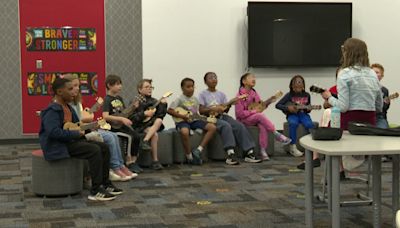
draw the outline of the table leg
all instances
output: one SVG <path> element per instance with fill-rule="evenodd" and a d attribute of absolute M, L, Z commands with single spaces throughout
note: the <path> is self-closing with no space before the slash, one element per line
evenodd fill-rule
<path fill-rule="evenodd" d="M 332 177 L 332 186 L 331 184 L 332 192 L 332 221 L 332 227 L 335 228 L 339 228 L 340 226 L 340 183 L 339 170 L 340 156 L 333 156 L 331 157 L 332 167 L 331 173 Z"/>
<path fill-rule="evenodd" d="M 307 149 L 305 151 L 305 202 L 305 215 L 306 227 L 313 227 L 313 176 L 312 155 L 312 151 L 311 151 Z"/>
<path fill-rule="evenodd" d="M 400 173 L 399 166 L 399 154 L 395 154 L 394 156 L 393 154 L 392 167 L 392 201 L 393 221 L 393 227 L 397 226 L 396 225 L 396 213 L 399 208 L 399 171 Z"/>
<path fill-rule="evenodd" d="M 332 161 L 331 156 L 326 156 L 326 166 L 328 167 L 327 176 L 327 186 L 328 204 L 328 208 L 332 213 Z"/>
<path fill-rule="evenodd" d="M 372 158 L 372 169 L 373 175 L 372 179 L 373 191 L 373 209 L 374 223 L 373 227 L 376 228 L 380 227 L 381 221 L 381 156 L 379 155 L 373 155 Z"/>

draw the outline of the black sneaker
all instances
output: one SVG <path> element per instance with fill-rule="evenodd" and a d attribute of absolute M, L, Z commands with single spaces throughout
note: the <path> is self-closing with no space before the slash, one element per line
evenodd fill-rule
<path fill-rule="evenodd" d="M 341 171 L 340 174 L 340 181 L 344 181 L 350 179 L 346 177 L 345 172 L 346 171 Z"/>
<path fill-rule="evenodd" d="M 148 151 L 152 149 L 149 141 L 146 141 L 142 140 L 141 143 L 140 148 L 145 151 Z"/>
<path fill-rule="evenodd" d="M 321 162 L 319 158 L 316 158 L 318 159 L 314 159 L 312 162 L 313 164 L 313 168 L 319 167 L 321 166 Z M 303 162 L 298 165 L 297 166 L 298 169 L 304 170 L 305 168 L 305 162 Z"/>
<path fill-rule="evenodd" d="M 132 163 L 128 165 L 127 164 L 128 169 L 132 172 L 139 174 L 139 173 L 143 172 L 143 169 L 141 168 L 140 167 L 137 163 Z"/>
<path fill-rule="evenodd" d="M 116 187 L 112 184 L 109 184 L 109 185 L 105 187 L 105 190 L 109 192 L 110 194 L 115 196 L 118 195 L 122 194 L 123 192 L 123 190 Z"/>
<path fill-rule="evenodd" d="M 244 160 L 245 162 L 254 163 L 259 163 L 263 161 L 261 159 L 257 159 L 254 154 L 255 153 L 251 153 L 247 154 Z"/>
<path fill-rule="evenodd" d="M 200 150 L 196 148 L 196 149 L 193 150 L 192 153 L 193 158 L 192 163 L 192 164 L 197 165 L 202 165 L 201 152 Z"/>
<path fill-rule="evenodd" d="M 153 161 L 151 165 L 151 168 L 155 170 L 162 170 L 163 168 L 163 167 L 159 161 Z"/>
<path fill-rule="evenodd" d="M 96 201 L 108 201 L 113 200 L 117 197 L 114 195 L 113 195 L 104 189 L 105 188 L 100 187 L 98 191 L 96 192 L 91 192 L 91 193 L 88 197 L 89 200 Z"/>
<path fill-rule="evenodd" d="M 233 153 L 229 155 L 228 156 L 226 160 L 226 164 L 231 165 L 239 165 L 239 160 L 237 158 L 235 153 Z"/>

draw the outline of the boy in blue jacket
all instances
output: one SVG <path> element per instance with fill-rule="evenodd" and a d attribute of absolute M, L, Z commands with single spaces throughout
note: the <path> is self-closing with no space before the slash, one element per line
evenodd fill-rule
<path fill-rule="evenodd" d="M 76 123 L 80 121 L 75 111 L 68 105 L 76 95 L 71 81 L 63 78 L 56 78 L 52 85 L 54 93 L 54 101 L 45 110 L 41 111 L 41 128 L 39 134 L 40 144 L 44 154 L 45 159 L 50 161 L 72 157 L 80 159 L 88 160 L 91 177 L 92 181 L 92 185 L 88 199 L 96 201 L 106 201 L 115 199 L 116 195 L 122 194 L 122 190 L 115 187 L 109 179 L 109 149 L 105 143 L 88 141 L 84 138 L 85 132 L 80 130 L 67 130 L 63 129 L 64 124 L 68 122 Z"/>

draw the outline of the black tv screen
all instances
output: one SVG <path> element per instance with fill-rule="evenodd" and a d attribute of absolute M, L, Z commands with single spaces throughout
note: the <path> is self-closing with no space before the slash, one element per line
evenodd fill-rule
<path fill-rule="evenodd" d="M 281 2 L 248 2 L 248 63 L 249 67 L 268 67 L 291 66 L 315 66 L 319 67 L 328 66 L 335 66 L 339 65 L 341 54 L 341 46 L 346 39 L 352 36 L 352 3 L 303 3 Z"/>

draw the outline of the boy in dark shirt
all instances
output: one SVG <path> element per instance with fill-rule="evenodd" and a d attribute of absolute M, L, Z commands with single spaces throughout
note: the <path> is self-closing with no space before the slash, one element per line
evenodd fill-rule
<path fill-rule="evenodd" d="M 71 157 L 88 160 L 91 177 L 92 181 L 92 185 L 88 199 L 96 201 L 106 201 L 115 199 L 115 196 L 124 193 L 121 189 L 116 188 L 109 179 L 109 150 L 106 144 L 99 142 L 90 142 L 83 138 L 85 132 L 81 130 L 69 130 L 63 129 L 64 124 L 68 122 L 74 123 L 79 122 L 79 118 L 73 109 L 68 104 L 76 95 L 71 81 L 67 79 L 57 78 L 52 85 L 54 93 L 54 101 L 45 110 L 41 111 L 41 128 L 39 134 L 40 143 L 46 160 L 57 160 Z"/>
<path fill-rule="evenodd" d="M 140 135 L 132 128 L 132 121 L 127 118 L 129 114 L 135 110 L 138 106 L 138 102 L 134 101 L 127 109 L 121 96 L 119 95 L 122 89 L 122 81 L 120 77 L 116 75 L 108 75 L 106 78 L 106 82 L 107 94 L 104 100 L 103 108 L 103 112 L 102 116 L 106 121 L 111 123 L 112 127 L 111 131 L 118 132 L 122 132 L 127 134 L 132 137 L 132 144 L 130 153 L 126 157 L 126 165 L 132 172 L 139 173 L 143 171 L 136 162 L 139 152 Z M 126 112 L 123 114 L 121 113 Z"/>

